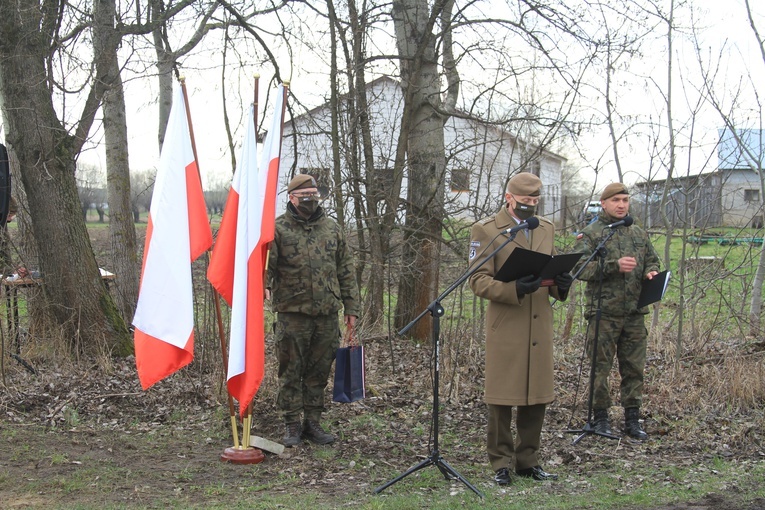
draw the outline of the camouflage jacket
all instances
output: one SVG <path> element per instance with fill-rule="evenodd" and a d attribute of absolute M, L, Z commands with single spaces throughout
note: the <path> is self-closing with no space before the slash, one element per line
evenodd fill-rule
<path fill-rule="evenodd" d="M 292 205 L 288 204 L 287 211 L 276 219 L 275 236 L 271 246 L 266 285 L 271 289 L 274 310 L 278 312 L 296 312 L 314 316 L 336 313 L 343 307 L 345 315 L 359 315 L 359 293 L 355 275 L 353 258 L 342 231 L 336 222 L 325 215 L 321 207 L 311 218 L 305 219 L 298 214 Z"/>
<path fill-rule="evenodd" d="M 618 227 L 612 238 L 605 244 L 606 254 L 604 258 L 601 315 L 619 317 L 635 313 L 648 314 L 648 307 L 637 309 L 637 303 L 645 277 L 650 271 L 659 271 L 660 261 L 645 230 L 634 224 L 629 227 Z M 617 221 L 602 212 L 598 219 L 587 226 L 577 235 L 577 243 L 572 251 L 584 253 L 583 260 L 587 259 L 597 246 L 604 235 L 608 233 L 607 225 Z M 597 306 L 600 266 L 600 261 L 596 256 L 579 275 L 578 279 L 587 282 L 585 293 L 588 303 L 586 315 L 588 319 L 594 312 Z M 637 267 L 630 273 L 619 273 L 618 259 L 625 256 L 636 257 Z"/>

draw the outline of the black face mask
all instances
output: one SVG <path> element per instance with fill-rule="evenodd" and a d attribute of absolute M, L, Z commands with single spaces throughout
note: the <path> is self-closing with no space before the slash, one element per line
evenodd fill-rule
<path fill-rule="evenodd" d="M 524 221 L 532 217 L 536 214 L 536 206 L 524 204 L 516 201 L 516 205 L 513 211 L 514 215 L 518 218 Z"/>
<path fill-rule="evenodd" d="M 307 218 L 309 218 L 315 213 L 318 208 L 319 202 L 315 197 L 304 197 L 299 199 L 298 204 L 296 208 L 300 214 Z"/>

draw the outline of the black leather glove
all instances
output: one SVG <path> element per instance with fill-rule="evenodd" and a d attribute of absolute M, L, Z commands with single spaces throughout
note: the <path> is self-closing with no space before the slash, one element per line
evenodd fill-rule
<path fill-rule="evenodd" d="M 571 286 L 573 282 L 573 278 L 571 274 L 567 272 L 555 275 L 554 282 L 558 289 L 559 293 L 563 294 L 567 293 Z"/>
<path fill-rule="evenodd" d="M 542 281 L 542 277 L 536 277 L 533 275 L 527 275 L 516 280 L 516 291 L 519 298 L 522 298 L 524 295 L 533 293 L 540 288 Z"/>

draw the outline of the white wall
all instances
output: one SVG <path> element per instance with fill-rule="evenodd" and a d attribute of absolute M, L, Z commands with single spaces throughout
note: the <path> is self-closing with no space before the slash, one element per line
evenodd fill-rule
<path fill-rule="evenodd" d="M 445 209 L 447 216 L 462 218 L 471 222 L 495 212 L 503 201 L 504 187 L 509 177 L 517 172 L 529 158 L 529 153 L 537 150 L 533 145 L 526 149 L 508 133 L 495 127 L 456 117 L 450 117 L 445 126 L 445 143 L 447 158 L 445 185 Z M 331 129 L 328 105 L 323 105 L 295 119 L 294 130 L 292 123 L 285 124 L 280 173 L 281 182 L 277 213 L 283 212 L 287 204 L 286 187 L 293 174 L 293 166 L 297 157 L 294 173 L 310 169 L 324 169 L 319 185 L 347 187 L 348 171 L 343 167 L 341 182 L 332 182 L 332 146 L 329 134 Z M 383 78 L 371 83 L 367 93 L 376 169 L 392 169 L 398 138 L 401 113 L 403 109 L 403 96 L 398 83 L 391 79 Z M 562 158 L 543 151 L 539 164 L 539 174 L 545 186 L 540 213 L 555 221 L 561 219 L 561 172 Z M 453 192 L 451 188 L 451 173 L 456 169 L 467 169 L 470 173 L 469 191 Z M 400 196 L 406 197 L 407 185 L 405 176 Z M 348 160 L 347 154 L 341 154 L 341 164 Z M 346 140 L 341 140 L 341 151 L 346 149 Z M 296 152 L 294 133 L 298 132 Z M 328 202 L 329 208 L 334 210 L 334 204 Z M 352 210 L 349 203 L 346 210 Z M 359 154 L 359 164 L 363 164 Z"/>

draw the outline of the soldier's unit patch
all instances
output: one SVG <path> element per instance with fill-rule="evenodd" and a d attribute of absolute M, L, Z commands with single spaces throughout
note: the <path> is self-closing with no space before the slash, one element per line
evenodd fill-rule
<path fill-rule="evenodd" d="M 477 253 L 477 250 L 480 246 L 480 241 L 471 241 L 470 246 L 469 256 L 469 260 L 470 260 L 474 259 Z"/>

